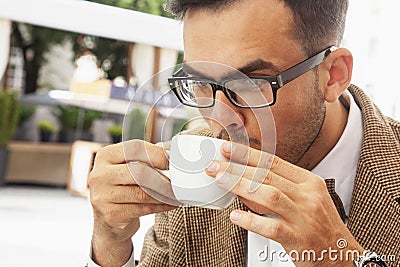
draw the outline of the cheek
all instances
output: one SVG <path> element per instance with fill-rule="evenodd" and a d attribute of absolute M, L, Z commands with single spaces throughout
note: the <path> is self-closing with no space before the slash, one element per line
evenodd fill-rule
<path fill-rule="evenodd" d="M 253 110 L 249 109 L 242 113 L 244 120 L 244 125 L 249 135 L 258 139 L 261 140 L 261 135 L 272 129 L 276 130 L 275 129 L 275 124 L 273 114 L 269 108 L 262 108 L 258 109 Z"/>

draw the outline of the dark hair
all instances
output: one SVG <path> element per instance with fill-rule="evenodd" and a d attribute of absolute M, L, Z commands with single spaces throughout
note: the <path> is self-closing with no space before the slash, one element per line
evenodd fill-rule
<path fill-rule="evenodd" d="M 292 11 L 293 17 L 293 37 L 300 43 L 304 50 L 309 56 L 325 48 L 330 45 L 334 45 L 339 46 L 342 40 L 345 26 L 345 21 L 348 5 L 348 0 L 279 0 L 284 2 L 287 7 Z M 190 10 L 204 8 L 212 10 L 216 12 L 220 11 L 236 3 L 245 0 L 167 0 L 166 9 L 173 14 L 179 19 L 183 19 L 186 13 Z"/>

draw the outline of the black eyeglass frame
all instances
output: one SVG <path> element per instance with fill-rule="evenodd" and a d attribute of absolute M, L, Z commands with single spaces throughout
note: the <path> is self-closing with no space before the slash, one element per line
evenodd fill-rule
<path fill-rule="evenodd" d="M 273 94 L 273 102 L 260 105 L 251 106 L 238 104 L 233 98 L 231 94 L 236 94 L 224 86 L 226 83 L 238 79 L 242 79 L 242 77 L 229 77 L 217 82 L 213 80 L 201 77 L 181 77 L 184 73 L 182 68 L 175 72 L 172 77 L 168 78 L 168 81 L 171 89 L 178 98 L 181 103 L 188 106 L 199 108 L 207 108 L 215 106 L 215 99 L 216 91 L 221 90 L 224 94 L 234 106 L 242 108 L 260 108 L 275 105 L 277 97 L 276 96 L 279 89 L 288 83 L 304 74 L 324 62 L 324 61 L 331 53 L 338 48 L 335 46 L 331 46 L 287 69 L 275 76 L 247 76 L 251 79 L 267 80 L 271 86 Z M 213 92 L 213 102 L 209 105 L 192 105 L 186 102 L 181 97 L 175 85 L 175 81 L 182 81 L 185 80 L 191 80 L 208 83 L 211 85 Z"/>

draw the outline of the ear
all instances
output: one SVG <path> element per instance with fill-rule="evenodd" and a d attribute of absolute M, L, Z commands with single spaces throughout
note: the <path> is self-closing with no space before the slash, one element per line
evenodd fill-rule
<path fill-rule="evenodd" d="M 322 66 L 323 76 L 323 91 L 324 97 L 327 102 L 335 102 L 343 92 L 347 89 L 350 84 L 352 76 L 353 62 L 353 57 L 351 53 L 348 49 L 343 48 L 339 48 L 330 54 L 325 60 Z"/>

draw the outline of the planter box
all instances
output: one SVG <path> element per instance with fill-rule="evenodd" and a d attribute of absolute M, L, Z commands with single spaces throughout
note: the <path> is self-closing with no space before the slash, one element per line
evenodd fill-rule
<path fill-rule="evenodd" d="M 5 178 L 5 174 L 7 170 L 8 162 L 9 152 L 7 148 L 0 148 L 0 185 L 1 187 L 4 183 Z"/>
<path fill-rule="evenodd" d="M 8 168 L 5 177 L 5 181 L 8 183 L 26 183 L 50 185 L 61 186 L 66 186 L 68 178 L 70 160 L 71 150 L 71 144 L 51 143 L 16 142 L 11 142 L 8 147 L 9 153 L 9 157 Z"/>

